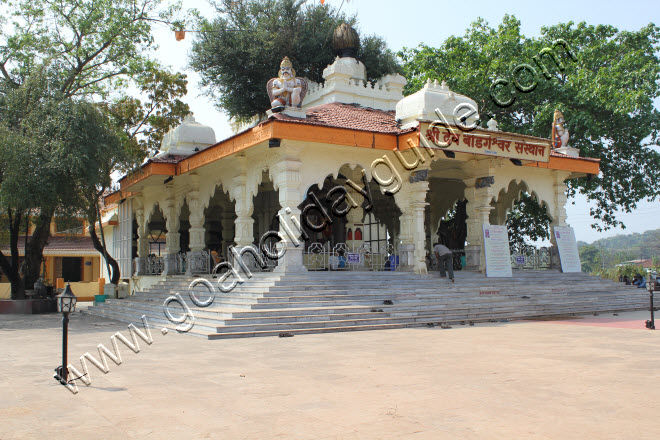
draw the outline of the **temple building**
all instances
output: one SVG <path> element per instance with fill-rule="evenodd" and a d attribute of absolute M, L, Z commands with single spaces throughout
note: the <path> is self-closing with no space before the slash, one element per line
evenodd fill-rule
<path fill-rule="evenodd" d="M 477 103 L 471 98 L 454 92 L 443 82 L 429 82 L 420 90 L 404 98 L 405 78 L 390 74 L 373 83 L 367 81 L 365 66 L 354 57 L 355 49 L 335 40 L 340 55 L 323 72 L 324 83 L 317 84 L 295 76 L 295 66 L 285 57 L 277 75 L 265 88 L 273 103 L 266 118 L 247 125 L 234 124 L 235 135 L 217 142 L 213 130 L 190 117 L 164 137 L 160 152 L 120 181 L 120 190 L 106 198 L 106 204 L 118 203 L 117 225 L 113 237 L 114 253 L 120 263 L 123 278 L 159 275 L 209 273 L 218 257 L 230 261 L 243 249 L 254 245 L 267 266 L 259 269 L 283 274 L 327 270 L 384 270 L 428 273 L 434 242 L 452 242 L 442 223 L 464 211 L 463 231 L 452 229 L 457 269 L 486 272 L 485 225 L 505 225 L 508 212 L 523 191 L 532 195 L 545 207 L 553 229 L 566 226 L 566 180 L 599 174 L 599 160 L 579 157 L 567 144 L 568 132 L 563 129 L 563 115 L 556 120 L 558 141 L 500 131 L 495 120 L 488 121 L 486 129 L 478 125 Z M 550 234 L 553 247 L 545 256 L 548 267 L 560 268 L 555 234 Z M 281 242 L 277 243 L 269 231 L 278 231 Z M 281 256 L 268 259 L 265 249 Z"/>

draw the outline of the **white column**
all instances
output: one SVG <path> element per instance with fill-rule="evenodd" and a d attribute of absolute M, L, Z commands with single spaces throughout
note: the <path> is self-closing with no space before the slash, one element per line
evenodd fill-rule
<path fill-rule="evenodd" d="M 409 271 L 414 269 L 414 247 L 412 229 L 412 219 L 410 202 L 405 186 L 394 195 L 396 204 L 402 212 L 399 218 L 399 230 L 396 239 L 398 240 L 397 244 L 399 252 L 400 264 L 399 268 L 403 271 Z"/>
<path fill-rule="evenodd" d="M 423 275 L 427 273 L 425 244 L 426 238 L 424 219 L 425 217 L 426 197 L 429 186 L 428 181 L 419 181 L 414 183 L 404 182 L 400 191 L 395 194 L 395 201 L 402 213 L 400 217 L 400 227 L 399 239 L 400 261 L 402 270 L 412 270 Z"/>
<path fill-rule="evenodd" d="M 247 189 L 247 175 L 243 173 L 234 178 L 235 192 L 235 212 L 237 217 L 234 222 L 235 226 L 235 232 L 234 239 L 236 246 L 240 248 L 254 244 L 254 238 L 253 230 L 254 220 L 252 216 L 254 207 L 252 198 Z"/>
<path fill-rule="evenodd" d="M 426 241 L 425 224 L 425 209 L 428 204 L 425 200 L 429 185 L 428 181 L 420 181 L 411 184 L 410 197 L 410 204 L 412 211 L 412 233 L 414 246 L 414 264 L 413 268 L 416 273 L 421 274 L 427 274 L 426 257 L 426 249 L 425 245 Z"/>
<path fill-rule="evenodd" d="M 563 180 L 563 176 L 555 175 L 553 189 L 554 187 L 554 206 L 551 213 L 547 213 L 551 216 L 552 220 L 550 235 L 550 240 L 552 245 L 551 250 L 551 263 L 553 269 L 561 269 L 561 264 L 558 249 L 554 232 L 554 226 L 567 226 L 566 220 L 567 216 L 565 206 L 567 202 L 567 194 L 566 196 L 567 186 Z"/>
<path fill-rule="evenodd" d="M 204 250 L 205 246 L 204 211 L 202 204 L 199 198 L 199 189 L 197 175 L 192 182 L 192 187 L 187 197 L 190 214 L 189 220 L 190 224 L 189 234 L 190 240 L 189 244 L 190 248 L 186 261 L 187 261 L 186 274 L 206 272 L 206 262 L 207 256 Z"/>
<path fill-rule="evenodd" d="M 303 264 L 304 243 L 299 226 L 301 226 L 301 211 L 297 206 L 302 202 L 301 185 L 301 174 L 300 169 L 303 163 L 298 159 L 301 149 L 285 146 L 281 151 L 283 155 L 275 167 L 275 186 L 278 190 L 280 209 L 278 213 L 280 220 L 280 235 L 282 239 L 279 244 L 286 247 L 284 254 L 277 262 L 276 272 L 306 272 L 307 270 Z"/>
<path fill-rule="evenodd" d="M 138 232 L 137 247 L 137 255 L 135 269 L 135 275 L 144 275 L 146 271 L 146 258 L 149 253 L 149 247 L 147 226 L 144 209 L 141 202 L 135 211 L 135 218 L 138 225 L 137 234 Z M 137 205 L 137 204 L 134 200 L 134 204 Z"/>
<path fill-rule="evenodd" d="M 164 264 L 164 268 L 163 275 L 171 275 L 176 273 L 176 257 L 180 250 L 179 214 L 171 188 L 170 190 L 170 195 L 163 205 L 163 213 L 165 217 L 167 230 L 166 239 L 165 255 L 163 256 Z"/>
<path fill-rule="evenodd" d="M 490 225 L 490 212 L 493 208 L 490 203 L 493 197 L 491 187 L 487 186 L 482 188 L 475 188 L 475 179 L 471 178 L 464 181 L 466 185 L 465 191 L 465 195 L 468 202 L 466 208 L 468 218 L 466 222 L 467 224 L 467 244 L 465 248 L 466 254 L 466 270 L 479 271 L 485 271 L 485 256 L 483 246 L 483 225 Z"/>

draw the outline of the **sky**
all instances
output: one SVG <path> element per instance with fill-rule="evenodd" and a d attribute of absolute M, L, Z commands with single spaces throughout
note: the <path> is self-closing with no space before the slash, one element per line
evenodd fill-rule
<path fill-rule="evenodd" d="M 522 1 L 489 1 L 473 0 L 469 2 L 430 0 L 409 0 L 405 2 L 386 0 L 348 0 L 324 0 L 330 4 L 341 7 L 347 14 L 357 14 L 360 35 L 377 34 L 385 39 L 391 49 L 396 52 L 406 47 L 414 47 L 422 43 L 432 46 L 440 46 L 450 35 L 463 35 L 470 24 L 480 16 L 492 26 L 498 25 L 505 14 L 514 15 L 521 21 L 522 33 L 529 37 L 539 36 L 541 27 L 569 21 L 578 22 L 585 21 L 589 24 L 610 24 L 621 30 L 637 30 L 651 22 L 660 25 L 660 0 L 622 2 L 606 0 L 596 1 L 571 1 L 557 0 L 545 3 Z M 227 117 L 216 109 L 212 101 L 198 85 L 199 76 L 188 67 L 188 56 L 194 36 L 188 33 L 183 41 L 176 41 L 173 32 L 164 26 L 157 26 L 155 30 L 158 49 L 155 54 L 160 61 L 178 71 L 186 73 L 189 79 L 188 94 L 184 101 L 188 103 L 198 122 L 211 126 L 215 131 L 217 140 L 221 140 L 231 135 Z M 579 196 L 567 203 L 568 224 L 574 228 L 576 239 L 590 243 L 601 238 L 660 228 L 660 201 L 641 201 L 634 212 L 617 216 L 627 225 L 625 231 L 618 228 L 603 232 L 599 232 L 591 228 L 590 205 L 584 197 Z M 206 0 L 188 0 L 183 2 L 184 9 L 196 8 L 206 17 L 213 17 L 216 13 Z M 656 100 L 656 107 L 660 108 L 660 100 Z"/>

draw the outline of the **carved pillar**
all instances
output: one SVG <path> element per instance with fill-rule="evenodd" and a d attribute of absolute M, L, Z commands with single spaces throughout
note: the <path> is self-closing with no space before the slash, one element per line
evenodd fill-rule
<path fill-rule="evenodd" d="M 240 248 L 254 244 L 254 219 L 251 217 L 254 209 L 252 198 L 247 189 L 247 175 L 243 173 L 234 178 L 235 192 L 235 212 L 237 217 L 234 222 L 235 226 L 235 232 L 234 239 L 236 246 Z"/>
<path fill-rule="evenodd" d="M 427 274 L 426 257 L 426 252 L 425 213 L 425 209 L 428 204 L 426 201 L 426 196 L 429 186 L 428 181 L 421 181 L 411 184 L 410 197 L 410 205 L 412 212 L 412 234 L 414 247 L 414 251 L 413 255 L 414 259 L 413 266 L 414 271 L 419 274 Z"/>
<path fill-rule="evenodd" d="M 204 222 L 204 209 L 199 198 L 199 189 L 198 176 L 193 176 L 192 187 L 188 194 L 188 205 L 190 212 L 189 223 L 190 221 L 190 228 L 189 232 L 190 240 L 189 244 L 190 250 L 186 259 L 187 265 L 186 270 L 186 274 L 201 273 L 206 271 L 205 233 Z"/>
<path fill-rule="evenodd" d="M 490 203 L 493 196 L 490 184 L 477 189 L 474 177 L 463 181 L 466 185 L 465 194 L 467 201 L 466 212 L 468 217 L 467 222 L 467 244 L 465 248 L 466 256 L 466 270 L 479 271 L 485 271 L 485 256 L 483 246 L 483 225 L 490 225 L 490 213 L 493 207 Z"/>
<path fill-rule="evenodd" d="M 147 224 L 147 220 L 145 217 L 145 213 L 142 201 L 137 202 L 137 198 L 134 202 L 134 206 L 136 206 L 135 213 L 135 218 L 138 225 L 137 234 L 138 232 L 137 247 L 137 255 L 135 267 L 135 275 L 138 276 L 146 274 L 146 258 L 149 252 L 149 246 Z"/>
<path fill-rule="evenodd" d="M 278 191 L 280 208 L 278 215 L 280 222 L 280 240 L 278 248 L 281 254 L 282 247 L 286 247 L 284 254 L 277 262 L 277 266 L 274 271 L 282 273 L 294 272 L 306 272 L 307 268 L 303 264 L 304 241 L 301 236 L 301 211 L 298 207 L 302 201 L 301 188 L 301 174 L 300 170 L 302 163 L 299 159 L 300 149 L 289 146 L 282 150 L 284 154 L 274 168 L 276 172 L 274 182 Z"/>
<path fill-rule="evenodd" d="M 425 247 L 426 237 L 424 221 L 425 215 L 425 207 L 429 204 L 425 201 L 429 185 L 428 181 L 422 180 L 414 183 L 404 182 L 400 191 L 395 194 L 395 201 L 402 213 L 400 217 L 400 232 L 398 236 L 399 241 L 400 263 L 401 270 L 413 270 L 417 273 L 423 274 L 427 274 L 426 259 L 426 251 Z"/>
<path fill-rule="evenodd" d="M 554 201 L 554 206 L 550 216 L 552 219 L 550 235 L 550 240 L 552 245 L 551 250 L 551 263 L 553 269 L 561 269 L 561 263 L 555 236 L 554 231 L 554 226 L 567 226 L 566 220 L 567 216 L 565 206 L 567 202 L 567 186 L 564 181 L 564 175 L 554 175 Z"/>
<path fill-rule="evenodd" d="M 396 204 L 398 206 L 402 213 L 399 218 L 399 223 L 400 227 L 397 235 L 400 263 L 399 269 L 403 271 L 409 271 L 413 270 L 414 264 L 413 254 L 414 250 L 412 227 L 412 219 L 410 201 L 407 197 L 407 192 L 403 188 L 394 195 Z"/>
<path fill-rule="evenodd" d="M 173 189 L 170 188 L 170 195 L 163 205 L 163 213 L 165 217 L 167 233 L 166 238 L 165 255 L 163 256 L 164 266 L 163 275 L 171 275 L 177 273 L 176 261 L 177 255 L 180 250 L 180 236 L 179 229 L 180 225 L 179 218 L 179 210 L 176 205 L 173 192 Z"/>

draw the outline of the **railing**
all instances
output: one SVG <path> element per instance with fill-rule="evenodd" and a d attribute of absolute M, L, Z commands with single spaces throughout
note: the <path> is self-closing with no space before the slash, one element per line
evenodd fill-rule
<path fill-rule="evenodd" d="M 277 265 L 277 260 L 268 258 L 260 247 L 258 247 L 258 251 L 262 259 L 266 264 L 266 268 L 261 269 L 261 271 L 272 271 Z M 278 253 L 277 242 L 272 242 L 270 243 L 265 243 L 263 244 L 271 255 L 275 255 Z"/>
<path fill-rule="evenodd" d="M 465 249 L 451 249 L 453 258 L 453 270 L 463 270 L 463 262 L 462 260 L 465 255 Z M 439 270 L 438 263 L 434 253 L 427 255 L 427 269 L 432 271 Z"/>
<path fill-rule="evenodd" d="M 185 274 L 188 270 L 189 264 L 191 269 L 190 272 L 194 274 L 211 273 L 211 261 L 210 252 L 206 251 L 198 252 L 179 252 L 174 257 L 174 269 L 167 273 L 174 274 Z M 146 257 L 144 261 L 144 275 L 152 276 L 163 274 L 165 263 L 163 256 L 157 256 L 152 254 Z"/>
<path fill-rule="evenodd" d="M 309 270 L 364 271 L 396 270 L 399 265 L 399 255 L 397 250 L 393 245 L 384 243 L 384 242 L 374 246 L 369 243 L 362 243 L 355 246 L 351 246 L 345 243 L 339 243 L 330 248 L 328 243 L 323 244 L 315 242 L 310 244 L 304 253 L 303 259 L 303 263 Z"/>
<path fill-rule="evenodd" d="M 161 256 L 157 256 L 152 254 L 146 257 L 145 262 L 145 275 L 159 275 L 163 272 L 164 268 L 164 261 Z"/>
<path fill-rule="evenodd" d="M 520 252 L 511 251 L 511 265 L 513 269 L 526 270 L 546 270 L 552 268 L 551 253 L 551 248 L 547 247 L 543 247 L 539 248 L 529 247 Z"/>
<path fill-rule="evenodd" d="M 175 272 L 178 273 L 185 273 L 187 268 L 187 256 L 188 256 L 186 252 L 180 252 L 176 254 L 175 259 Z"/>
<path fill-rule="evenodd" d="M 210 251 L 198 251 L 194 252 L 188 252 L 185 258 L 185 262 L 186 266 L 183 272 L 186 272 L 188 268 L 188 265 L 190 265 L 190 273 L 202 273 L 207 274 L 211 272 L 212 268 L 211 263 L 212 259 L 211 256 Z"/>

